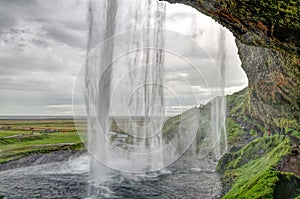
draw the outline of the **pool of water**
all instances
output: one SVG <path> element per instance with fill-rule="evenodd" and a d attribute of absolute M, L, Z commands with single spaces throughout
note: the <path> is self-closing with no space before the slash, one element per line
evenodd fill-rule
<path fill-rule="evenodd" d="M 88 163 L 89 157 L 86 155 L 82 155 L 64 162 L 56 163 L 51 163 L 40 165 L 2 171 L 0 173 L 0 196 L 7 198 L 88 198 L 138 198 L 136 199 L 149 198 L 188 198 L 194 199 L 219 198 L 221 191 L 221 184 L 218 176 L 213 170 L 217 164 L 207 159 L 198 159 L 194 157 L 184 156 L 168 167 L 161 171 L 150 173 L 143 175 L 134 175 L 124 174 L 117 172 L 106 174 L 101 182 L 96 182 L 90 177 Z"/>

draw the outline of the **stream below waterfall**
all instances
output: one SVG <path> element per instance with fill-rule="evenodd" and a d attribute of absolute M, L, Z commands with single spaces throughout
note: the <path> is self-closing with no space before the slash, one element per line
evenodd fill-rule
<path fill-rule="evenodd" d="M 176 162 L 159 172 L 154 172 L 143 175 L 131 175 L 118 173 L 107 175 L 105 180 L 101 183 L 91 182 L 89 174 L 88 155 L 81 155 L 64 162 L 43 164 L 44 165 L 31 166 L 15 169 L 0 171 L 0 197 L 9 198 L 90 198 L 189 198 L 195 198 L 199 199 L 212 198 L 219 198 L 221 193 L 221 184 L 218 175 L 213 171 L 217 163 L 206 159 L 198 159 L 194 157 L 186 155 L 182 157 Z"/>

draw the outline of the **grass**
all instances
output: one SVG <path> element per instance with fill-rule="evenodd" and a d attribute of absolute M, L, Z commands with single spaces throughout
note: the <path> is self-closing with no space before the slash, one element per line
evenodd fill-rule
<path fill-rule="evenodd" d="M 1 150 L 7 150 L 16 148 L 20 147 L 24 147 L 40 145 L 51 144 L 70 143 L 79 143 L 81 142 L 79 137 L 77 134 L 77 132 L 66 132 L 62 133 L 47 133 L 43 134 L 40 136 L 34 136 L 37 137 L 41 138 L 39 139 L 34 139 L 22 140 L 18 141 L 17 139 L 11 143 L 10 144 L 1 146 Z"/>
<path fill-rule="evenodd" d="M 0 127 L 4 127 L 5 129 L 0 130 L 0 163 L 4 163 L 13 160 L 29 155 L 33 153 L 47 153 L 53 151 L 59 150 L 74 149 L 82 149 L 83 145 L 77 133 L 73 120 L 0 120 Z M 55 132 L 49 133 L 44 130 L 48 128 L 54 129 L 61 132 Z M 28 130 L 28 128 L 32 128 L 37 129 L 32 134 L 32 130 Z M 13 136 L 15 137 L 8 137 Z"/>
<path fill-rule="evenodd" d="M 282 172 L 276 170 L 276 167 L 281 160 L 283 156 L 289 154 L 291 147 L 289 138 L 286 136 L 276 136 L 259 138 L 251 142 L 240 150 L 234 153 L 228 153 L 221 159 L 218 165 L 217 170 L 223 174 L 224 183 L 231 187 L 230 191 L 222 199 L 245 198 L 273 198 L 274 192 L 280 180 L 278 175 L 287 175 Z"/>
<path fill-rule="evenodd" d="M 243 134 L 246 134 L 246 132 L 244 132 L 241 126 L 242 125 L 237 124 L 233 119 L 234 118 L 227 118 L 226 121 L 226 125 L 228 136 L 228 144 L 231 146 L 235 146 L 240 144 L 242 139 Z"/>
<path fill-rule="evenodd" d="M 300 138 L 300 131 L 293 130 L 289 130 L 291 131 L 291 135 L 298 138 L 299 140 Z"/>
<path fill-rule="evenodd" d="M 0 130 L 0 138 L 4 138 L 5 137 L 17 135 L 27 133 L 31 133 L 31 131 L 27 131 L 13 130 Z"/>

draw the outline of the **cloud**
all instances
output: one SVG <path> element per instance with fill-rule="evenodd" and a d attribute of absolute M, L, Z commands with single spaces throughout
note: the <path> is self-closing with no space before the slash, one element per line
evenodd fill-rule
<path fill-rule="evenodd" d="M 50 1 L 40 0 L 1 0 L 0 6 L 0 114 L 38 114 L 42 115 L 51 114 L 71 114 L 72 92 L 77 73 L 82 65 L 85 58 L 88 28 L 87 19 L 87 0 L 72 0 L 68 1 L 54 0 Z M 189 39 L 185 42 L 175 42 L 178 38 L 170 37 L 167 44 L 181 53 L 179 55 L 193 61 L 201 71 L 202 75 L 209 80 L 211 85 L 215 83 L 213 78 L 215 70 L 211 68 L 213 63 L 217 65 L 219 60 L 218 49 L 218 31 L 220 26 L 216 27 L 216 23 L 208 17 L 200 14 L 195 17 L 190 17 L 193 10 L 187 6 L 168 4 L 166 25 L 168 29 L 189 36 L 196 36 L 193 41 Z M 171 87 L 180 98 L 183 107 L 187 107 L 194 103 L 193 92 L 197 95 L 196 103 L 209 99 L 205 82 L 195 71 L 195 69 L 179 57 L 169 55 L 166 59 L 167 66 L 165 79 L 170 82 L 166 86 Z M 225 80 L 227 88 L 225 92 L 233 92 L 246 84 L 247 79 L 240 66 L 240 62 L 237 57 L 237 51 L 232 34 L 227 31 L 227 55 Z M 176 113 L 179 104 L 169 93 L 166 97 L 169 112 Z M 202 51 L 196 51 L 190 46 L 195 41 Z M 198 29 L 192 32 L 193 23 L 199 25 Z M 126 26 L 125 21 L 118 28 L 118 32 Z M 126 6 L 128 1 L 122 1 Z"/>
<path fill-rule="evenodd" d="M 51 1 L 31 0 L 26 1 L 18 0 L 4 0 L 0 2 L 0 63 L 0 95 L 1 99 L 0 106 L 1 114 L 42 114 L 51 112 L 50 106 L 66 104 L 65 108 L 60 109 L 52 107 L 52 114 L 71 113 L 70 105 L 72 100 L 72 90 L 77 72 L 83 62 L 84 58 L 87 38 L 86 34 L 87 30 L 86 14 L 87 10 L 85 6 L 87 2 L 81 1 Z"/>
<path fill-rule="evenodd" d="M 9 16 L 7 16 L 4 12 L 0 11 L 0 31 L 4 31 L 2 30 L 5 29 L 5 28 L 13 26 L 16 22 L 16 21 L 13 17 Z"/>
<path fill-rule="evenodd" d="M 37 46 L 43 48 L 47 48 L 48 47 L 48 43 L 46 41 L 39 39 L 32 39 L 32 43 Z"/>
<path fill-rule="evenodd" d="M 7 28 L 13 28 L 12 30 L 18 31 L 19 28 L 29 27 L 31 29 L 39 28 L 41 32 L 44 31 L 44 36 L 49 37 L 57 41 L 59 41 L 71 46 L 78 47 L 85 49 L 86 48 L 87 34 L 87 2 L 82 0 L 66 1 L 54 1 L 30 0 L 26 1 L 14 0 L 5 0 L 0 2 L 1 7 L 0 8 L 1 17 L 0 28 L 1 32 Z"/>
<path fill-rule="evenodd" d="M 45 30 L 48 37 L 54 39 L 54 40 L 62 42 L 70 46 L 73 46 L 78 47 L 83 49 L 88 45 L 86 44 L 87 38 L 87 34 L 85 34 L 85 31 L 79 30 L 75 30 L 71 28 L 64 28 L 66 27 L 65 24 L 57 21 L 53 21 L 47 23 L 42 26 L 42 29 Z"/>

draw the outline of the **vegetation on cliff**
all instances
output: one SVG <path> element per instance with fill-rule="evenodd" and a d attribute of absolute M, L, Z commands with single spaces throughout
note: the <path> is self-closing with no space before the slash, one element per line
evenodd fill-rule
<path fill-rule="evenodd" d="M 259 138 L 251 142 L 239 151 L 232 153 L 226 153 L 220 161 L 216 170 L 223 175 L 223 181 L 226 191 L 230 190 L 224 197 L 225 199 L 230 198 L 280 198 L 279 195 L 283 195 L 287 198 L 293 198 L 300 195 L 300 178 L 291 173 L 280 172 L 275 169 L 284 156 L 288 155 L 291 151 L 291 144 L 290 140 L 287 136 L 277 135 L 272 137 Z M 287 183 L 282 184 L 283 180 Z M 281 187 L 285 186 L 285 188 Z"/>
<path fill-rule="evenodd" d="M 299 124 L 295 122 L 295 119 L 291 113 L 287 111 L 280 117 L 275 117 L 274 113 L 272 108 L 268 106 L 264 108 L 263 107 L 255 107 L 257 102 L 253 101 L 253 100 L 250 88 L 246 88 L 230 96 L 227 96 L 227 122 L 226 122 L 229 145 L 234 146 L 242 146 L 246 144 L 253 139 L 260 136 L 259 133 L 262 132 L 267 132 L 267 130 L 273 131 L 276 135 L 283 131 L 288 134 L 292 134 L 297 137 L 299 130 Z M 265 111 L 270 111 L 269 113 L 265 113 L 262 109 L 265 109 Z M 258 112 L 257 108 L 261 108 Z M 258 115 L 260 116 L 253 116 Z"/>
<path fill-rule="evenodd" d="M 228 139 L 232 149 L 222 157 L 218 164 L 217 170 L 221 175 L 225 195 L 224 198 L 294 198 L 300 195 L 300 161 L 299 131 L 291 128 L 290 122 L 283 123 L 279 128 L 275 126 L 274 133 L 268 136 L 266 132 L 270 127 L 267 122 L 251 118 L 251 106 L 248 88 L 237 93 L 227 97 L 228 107 L 227 126 Z M 258 132 L 265 132 L 264 137 Z"/>

